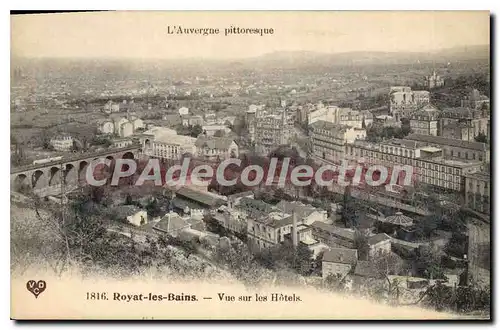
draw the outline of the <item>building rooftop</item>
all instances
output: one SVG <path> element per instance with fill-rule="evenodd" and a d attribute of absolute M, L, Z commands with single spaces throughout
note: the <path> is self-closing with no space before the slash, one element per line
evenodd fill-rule
<path fill-rule="evenodd" d="M 113 209 L 113 213 L 119 218 L 123 218 L 122 219 L 137 213 L 138 212 L 142 210 L 138 207 L 134 205 L 120 205 Z"/>
<path fill-rule="evenodd" d="M 336 124 L 322 120 L 318 120 L 316 121 L 309 126 L 315 129 L 331 131 L 338 131 L 338 132 L 347 130 L 351 128 L 351 126 Z"/>
<path fill-rule="evenodd" d="M 389 216 L 382 220 L 381 219 L 382 222 L 396 225 L 405 227 L 409 227 L 413 225 L 413 219 L 407 216 L 403 215 L 403 213 L 401 212 L 396 212 L 395 215 Z"/>
<path fill-rule="evenodd" d="M 260 200 L 252 199 L 254 198 L 243 197 L 240 201 L 238 208 L 239 208 L 250 213 L 250 214 L 254 214 L 256 216 L 264 216 L 268 214 L 274 210 L 273 206 L 264 202 Z"/>
<path fill-rule="evenodd" d="M 438 152 L 443 150 L 441 149 L 436 147 L 429 146 L 421 148 L 422 151 L 433 153 Z"/>
<path fill-rule="evenodd" d="M 357 250 L 355 249 L 335 248 L 333 248 L 328 251 L 325 251 L 323 257 L 322 261 L 325 262 L 339 263 L 346 264 L 353 264 L 357 262 Z"/>
<path fill-rule="evenodd" d="M 391 238 L 391 237 L 384 233 L 380 233 L 378 234 L 377 234 L 368 238 L 367 243 L 369 245 L 374 245 L 384 241 L 392 239 Z"/>
<path fill-rule="evenodd" d="M 153 228 L 160 231 L 168 233 L 172 233 L 177 232 L 183 229 L 191 227 L 189 226 L 191 225 L 180 216 L 177 213 L 171 212 L 165 215 Z"/>
<path fill-rule="evenodd" d="M 490 173 L 487 171 L 480 171 L 482 172 L 478 172 L 465 174 L 466 177 L 477 179 L 484 181 L 490 181 L 491 179 Z"/>
<path fill-rule="evenodd" d="M 300 202 L 294 201 L 293 202 L 289 201 L 282 200 L 275 206 L 279 209 L 288 214 L 292 214 L 294 212 L 296 213 L 300 220 L 308 216 L 314 212 L 319 210 L 309 205 L 304 204 Z"/>
<path fill-rule="evenodd" d="M 328 232 L 337 236 L 339 236 L 348 240 L 354 241 L 355 233 L 353 230 L 351 230 L 334 226 L 320 221 L 316 221 L 311 224 L 311 226 L 313 229 L 315 228 L 323 230 Z"/>
<path fill-rule="evenodd" d="M 198 149 L 199 148 L 220 149 L 227 150 L 231 145 L 234 141 L 233 139 L 224 137 L 205 137 L 201 136 L 196 140 L 195 145 Z"/>
<path fill-rule="evenodd" d="M 481 151 L 485 151 L 488 149 L 486 144 L 481 142 L 472 142 L 456 139 L 452 139 L 439 136 L 435 136 L 418 134 L 410 134 L 404 139 L 415 141 L 429 143 L 427 144 L 442 145 L 456 147 Z"/>
<path fill-rule="evenodd" d="M 193 189 L 186 187 L 182 187 L 175 192 L 176 196 L 181 196 L 188 199 L 196 202 L 205 206 L 212 207 L 221 205 L 225 203 L 224 199 L 221 196 L 220 198 L 213 194 L 206 193 Z"/>

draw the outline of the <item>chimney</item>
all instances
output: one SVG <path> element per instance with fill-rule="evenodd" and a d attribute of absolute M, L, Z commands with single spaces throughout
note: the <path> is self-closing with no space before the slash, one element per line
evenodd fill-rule
<path fill-rule="evenodd" d="M 292 242 L 294 247 L 297 247 L 298 243 L 297 223 L 297 216 L 296 212 L 293 212 L 292 215 L 293 220 L 292 225 Z"/>

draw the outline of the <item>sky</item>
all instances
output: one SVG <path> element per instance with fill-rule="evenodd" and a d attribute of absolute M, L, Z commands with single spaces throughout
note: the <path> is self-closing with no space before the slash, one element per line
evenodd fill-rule
<path fill-rule="evenodd" d="M 313 51 L 325 53 L 339 53 L 357 51 L 418 52 L 473 45 L 489 45 L 490 35 L 489 12 L 485 11 L 372 11 L 346 12 L 318 11 L 301 12 L 283 11 L 251 12 L 163 12 L 124 11 L 116 12 L 45 14 L 11 16 L 11 55 L 23 57 L 88 58 L 151 59 L 160 58 L 169 59 L 198 57 L 220 59 L 248 58 L 279 51 Z M 185 28 L 220 28 L 221 34 L 208 36 L 194 35 L 171 35 L 167 33 L 168 26 L 181 26 Z M 272 28 L 275 32 L 271 35 L 240 35 L 224 36 L 224 29 L 232 26 L 247 28 Z"/>

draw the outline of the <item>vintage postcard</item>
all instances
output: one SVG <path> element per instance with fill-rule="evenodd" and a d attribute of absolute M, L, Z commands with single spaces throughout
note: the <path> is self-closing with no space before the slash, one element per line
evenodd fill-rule
<path fill-rule="evenodd" d="M 10 180 L 11 318 L 17 320 L 49 319 L 54 320 L 417 320 L 460 319 L 490 320 L 490 212 L 491 208 L 490 13 L 486 11 L 247 11 L 119 11 L 39 14 L 11 14 Z"/>

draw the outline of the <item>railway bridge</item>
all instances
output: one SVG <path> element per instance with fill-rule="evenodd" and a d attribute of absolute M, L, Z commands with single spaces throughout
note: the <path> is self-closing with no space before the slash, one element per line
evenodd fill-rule
<path fill-rule="evenodd" d="M 137 159 L 139 155 L 139 145 L 132 145 L 124 148 L 112 149 L 88 153 L 79 153 L 54 161 L 41 164 L 37 164 L 11 168 L 11 190 L 19 192 L 26 188 L 30 189 L 36 194 L 40 196 L 45 196 L 59 192 L 63 183 L 68 189 L 72 189 L 82 185 L 86 185 L 85 178 L 85 174 L 88 166 L 92 161 L 104 158 L 114 160 L 122 158 L 129 159 Z"/>

